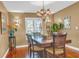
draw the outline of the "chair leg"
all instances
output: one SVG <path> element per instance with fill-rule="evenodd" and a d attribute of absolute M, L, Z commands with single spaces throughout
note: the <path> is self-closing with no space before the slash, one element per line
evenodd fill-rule
<path fill-rule="evenodd" d="M 41 50 L 40 52 L 37 52 L 38 58 L 42 57 L 44 55 L 41 54 Z"/>
<path fill-rule="evenodd" d="M 33 59 L 34 57 L 34 50 L 33 52 Z"/>
<path fill-rule="evenodd" d="M 44 52 L 45 58 L 47 58 L 47 52 L 46 51 Z"/>
<path fill-rule="evenodd" d="M 64 48 L 64 58 L 66 58 L 66 48 Z"/>
<path fill-rule="evenodd" d="M 30 54 L 30 59 L 31 57 L 31 52 L 33 51 L 29 50 Z"/>
<path fill-rule="evenodd" d="M 47 57 L 47 53 L 45 49 L 44 48 L 43 55 L 44 58 Z"/>
<path fill-rule="evenodd" d="M 37 52 L 38 58 L 40 58 L 40 54 L 41 56 L 40 52 Z"/>
<path fill-rule="evenodd" d="M 31 51 L 29 46 L 28 48 L 28 52 L 30 59 L 31 57 Z"/>
<path fill-rule="evenodd" d="M 38 52 L 39 59 L 41 57 L 42 58 L 46 57 L 43 55 L 45 54 L 44 51 L 39 51 L 41 52 Z"/>
<path fill-rule="evenodd" d="M 40 56 L 41 59 L 43 56 L 41 51 L 39 56 Z"/>
<path fill-rule="evenodd" d="M 66 53 L 64 53 L 64 58 L 66 58 Z"/>

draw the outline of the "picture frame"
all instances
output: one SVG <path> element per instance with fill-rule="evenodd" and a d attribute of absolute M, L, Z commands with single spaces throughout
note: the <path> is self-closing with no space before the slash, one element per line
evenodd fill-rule
<path fill-rule="evenodd" d="M 7 32 L 7 16 L 6 18 L 5 14 L 1 13 L 1 17 L 2 23 L 2 31 L 1 32 L 2 34 Z"/>

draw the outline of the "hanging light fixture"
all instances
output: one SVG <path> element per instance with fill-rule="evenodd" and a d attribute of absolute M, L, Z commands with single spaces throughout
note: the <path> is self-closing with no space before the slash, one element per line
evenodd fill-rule
<path fill-rule="evenodd" d="M 50 10 L 51 9 L 47 9 L 47 11 L 44 6 L 44 0 L 43 1 L 43 8 L 41 10 L 37 11 L 37 15 L 42 18 L 45 19 L 45 17 L 51 15 L 52 14 Z"/>

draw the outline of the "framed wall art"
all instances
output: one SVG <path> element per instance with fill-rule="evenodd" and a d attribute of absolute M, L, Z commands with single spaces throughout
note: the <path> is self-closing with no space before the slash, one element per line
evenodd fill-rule
<path fill-rule="evenodd" d="M 2 33 L 8 32 L 7 31 L 7 20 L 6 16 L 2 13 L 1 15 L 2 21 Z"/>

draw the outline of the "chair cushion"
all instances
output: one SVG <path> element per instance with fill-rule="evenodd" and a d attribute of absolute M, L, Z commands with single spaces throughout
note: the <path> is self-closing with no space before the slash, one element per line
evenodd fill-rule
<path fill-rule="evenodd" d="M 45 49 L 37 46 L 35 46 L 30 48 L 32 49 L 30 50 L 35 51 L 43 51 Z"/>
<path fill-rule="evenodd" d="M 63 49 L 61 49 L 55 48 L 55 53 L 56 55 L 63 54 L 64 53 Z M 53 54 L 53 48 L 47 48 L 46 51 L 51 54 Z"/>

